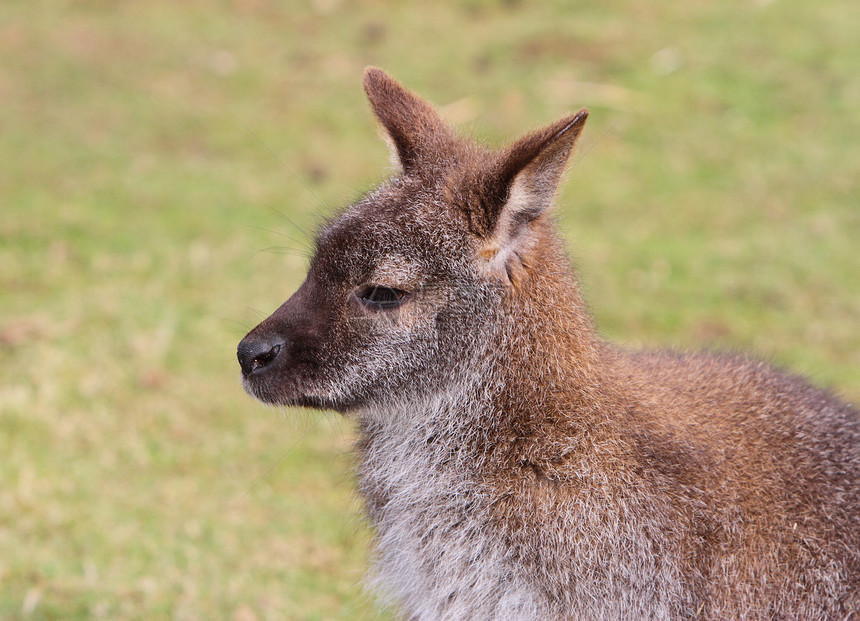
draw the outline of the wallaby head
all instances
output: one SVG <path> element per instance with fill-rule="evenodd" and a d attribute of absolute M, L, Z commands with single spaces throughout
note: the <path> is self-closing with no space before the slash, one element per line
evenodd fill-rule
<path fill-rule="evenodd" d="M 395 177 L 353 205 L 320 232 L 306 280 L 288 300 L 239 344 L 238 353 L 246 388 L 263 402 L 337 409 L 343 412 L 369 405 L 382 405 L 447 388 L 471 364 L 482 361 L 492 345 L 506 298 L 520 286 L 526 267 L 537 264 L 548 249 L 556 246 L 549 210 L 570 154 L 588 116 L 584 109 L 521 139 L 505 150 L 491 151 L 455 136 L 431 106 L 373 67 L 366 71 L 364 84 L 369 100 L 390 142 L 400 170 Z"/>

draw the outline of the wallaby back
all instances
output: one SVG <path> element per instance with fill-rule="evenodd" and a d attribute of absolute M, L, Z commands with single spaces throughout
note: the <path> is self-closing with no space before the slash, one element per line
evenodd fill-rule
<path fill-rule="evenodd" d="M 550 205 L 588 112 L 583 110 L 496 152 L 455 136 L 430 105 L 375 68 L 365 73 L 365 89 L 400 166 L 398 173 L 321 229 L 307 278 L 295 294 L 240 342 L 238 353 L 246 389 L 264 402 L 335 409 L 359 417 L 359 486 L 376 533 L 374 584 L 411 619 L 849 619 L 860 607 L 860 418 L 853 408 L 800 379 L 746 358 L 721 355 L 622 351 L 598 338 L 552 221 Z"/>

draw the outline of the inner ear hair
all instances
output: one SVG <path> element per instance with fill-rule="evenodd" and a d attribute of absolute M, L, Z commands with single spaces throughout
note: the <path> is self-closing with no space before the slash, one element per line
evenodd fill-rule
<path fill-rule="evenodd" d="M 564 118 L 550 126 L 521 138 L 503 153 L 494 174 L 489 177 L 491 186 L 487 194 L 498 196 L 497 201 L 488 205 L 487 217 L 489 234 L 482 255 L 489 259 L 494 272 L 507 274 L 509 280 L 513 281 L 511 274 L 517 272 L 515 263 L 525 266 L 531 245 L 530 241 L 532 224 L 547 212 L 551 206 L 571 153 L 586 121 L 588 110 L 582 109 L 577 113 Z"/>

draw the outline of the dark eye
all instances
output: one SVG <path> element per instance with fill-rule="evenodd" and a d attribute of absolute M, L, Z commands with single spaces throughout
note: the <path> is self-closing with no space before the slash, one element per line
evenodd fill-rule
<path fill-rule="evenodd" d="M 375 285 L 371 285 L 359 290 L 356 294 L 360 301 L 367 306 L 383 310 L 388 310 L 398 307 L 402 302 L 404 298 L 405 292 L 397 289 Z"/>

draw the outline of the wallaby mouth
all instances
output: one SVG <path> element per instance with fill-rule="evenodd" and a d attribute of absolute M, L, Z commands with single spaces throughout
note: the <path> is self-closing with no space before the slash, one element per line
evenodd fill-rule
<path fill-rule="evenodd" d="M 306 376 L 301 372 L 316 367 L 313 363 L 296 357 L 293 341 L 280 336 L 256 329 L 250 332 L 237 346 L 237 356 L 241 369 L 244 388 L 251 396 L 268 405 L 279 405 L 342 410 L 344 406 L 313 394 L 313 387 L 306 384 Z"/>

